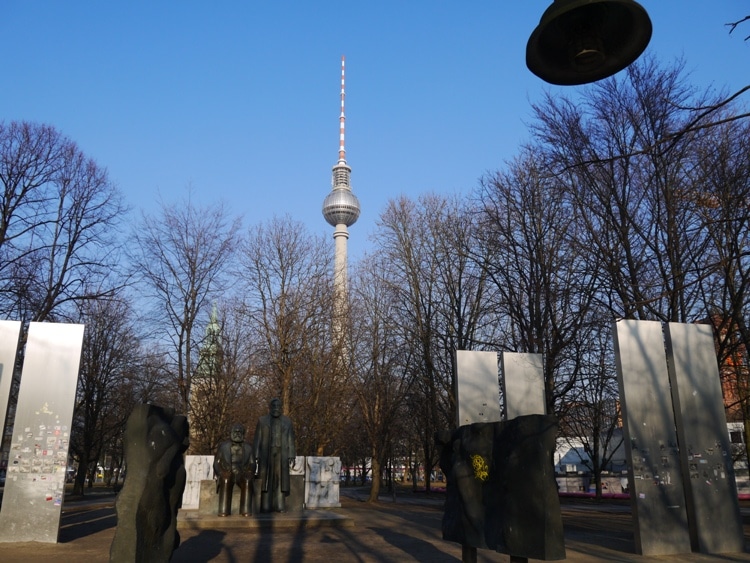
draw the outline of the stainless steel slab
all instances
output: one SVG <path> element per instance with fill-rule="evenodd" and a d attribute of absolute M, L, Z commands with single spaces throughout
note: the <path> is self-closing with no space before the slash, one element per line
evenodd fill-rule
<path fill-rule="evenodd" d="M 625 435 L 626 455 L 628 461 L 630 494 L 633 514 L 636 552 L 645 555 L 660 555 L 686 553 L 691 551 L 685 498 L 679 458 L 679 451 L 666 358 L 663 330 L 661 322 L 626 320 L 615 322 L 613 330 L 620 396 Z"/>
<path fill-rule="evenodd" d="M 497 422 L 501 420 L 498 372 L 498 359 L 497 352 L 457 350 L 456 354 L 457 378 L 456 376 L 457 426 L 480 422 Z"/>
<path fill-rule="evenodd" d="M 30 323 L 26 347 L 2 507 L 0 511 L 0 542 L 23 542 L 32 541 L 53 543 L 57 541 L 63 498 L 71 428 L 84 327 L 72 324 Z"/>
<path fill-rule="evenodd" d="M 501 356 L 502 360 L 502 385 L 504 393 L 506 414 L 507 420 L 526 415 L 546 414 L 546 406 L 544 386 L 543 359 L 541 354 L 503 352 Z"/>
<path fill-rule="evenodd" d="M 694 551 L 713 554 L 744 552 L 744 540 L 722 393 L 712 327 L 710 325 L 669 323 L 666 327 L 666 340 L 669 374 L 672 385 L 678 437 L 681 445 L 680 458 L 685 479 L 690 533 Z"/>

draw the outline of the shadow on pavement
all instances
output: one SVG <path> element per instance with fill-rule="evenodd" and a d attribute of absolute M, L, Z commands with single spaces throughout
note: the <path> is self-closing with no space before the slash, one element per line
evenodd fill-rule
<path fill-rule="evenodd" d="M 117 521 L 115 512 L 112 507 L 99 507 L 88 509 L 82 509 L 67 513 L 62 514 L 58 539 L 60 543 L 71 542 L 84 537 L 95 534 L 108 529 L 116 527 Z"/>
<path fill-rule="evenodd" d="M 420 553 L 420 557 L 425 557 L 424 561 L 436 562 L 443 561 L 448 561 L 455 562 L 457 558 L 445 553 L 429 542 L 393 530 L 388 528 L 372 528 L 373 531 L 377 533 L 387 542 L 391 545 L 401 550 L 406 554 Z"/>
<path fill-rule="evenodd" d="M 224 551 L 228 561 L 234 563 L 238 560 L 228 547 L 224 547 L 224 540 L 226 535 L 226 531 L 214 530 L 203 530 L 197 535 L 192 537 L 181 543 L 174 553 L 172 561 L 209 561 L 219 556 Z"/>

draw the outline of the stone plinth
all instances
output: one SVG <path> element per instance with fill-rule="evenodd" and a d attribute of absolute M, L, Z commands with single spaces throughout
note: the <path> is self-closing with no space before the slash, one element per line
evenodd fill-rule
<path fill-rule="evenodd" d="M 197 510 L 200 515 L 217 515 L 219 499 L 216 488 L 216 482 L 213 480 L 203 480 L 200 484 L 200 502 Z M 290 475 L 290 494 L 286 498 L 286 506 L 287 512 L 301 512 L 304 507 L 304 475 Z M 231 515 L 239 517 L 240 497 L 241 492 L 239 487 L 235 486 L 232 492 Z M 258 494 L 260 485 L 260 481 L 256 479 L 253 484 L 254 488 L 253 495 L 253 515 L 260 515 L 260 495 Z"/>

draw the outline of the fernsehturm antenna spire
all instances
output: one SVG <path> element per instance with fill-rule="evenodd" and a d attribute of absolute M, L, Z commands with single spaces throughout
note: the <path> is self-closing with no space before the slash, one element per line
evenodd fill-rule
<path fill-rule="evenodd" d="M 347 228 L 356 222 L 360 213 L 359 201 L 353 193 L 350 184 L 350 176 L 351 170 L 346 161 L 345 134 L 345 59 L 342 55 L 341 64 L 341 90 L 340 94 L 341 106 L 339 121 L 340 128 L 338 162 L 332 169 L 332 189 L 323 202 L 323 214 L 327 222 L 335 228 L 333 236 L 335 244 L 334 282 L 339 308 L 342 304 L 341 299 L 346 295 L 347 287 L 347 242 L 349 235 Z"/>

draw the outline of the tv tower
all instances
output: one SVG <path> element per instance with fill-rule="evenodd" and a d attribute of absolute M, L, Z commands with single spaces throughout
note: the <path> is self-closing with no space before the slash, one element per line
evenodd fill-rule
<path fill-rule="evenodd" d="M 332 168 L 332 189 L 323 202 L 322 212 L 327 222 L 335 228 L 333 236 L 335 243 L 334 276 L 335 305 L 337 313 L 341 313 L 345 303 L 344 299 L 347 293 L 347 243 L 349 235 L 347 228 L 356 222 L 360 214 L 360 205 L 350 186 L 350 177 L 351 169 L 346 162 L 345 139 L 345 59 L 342 55 L 341 64 L 341 90 L 340 94 L 341 108 L 339 120 L 340 124 L 339 152 L 337 164 Z"/>

